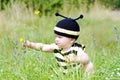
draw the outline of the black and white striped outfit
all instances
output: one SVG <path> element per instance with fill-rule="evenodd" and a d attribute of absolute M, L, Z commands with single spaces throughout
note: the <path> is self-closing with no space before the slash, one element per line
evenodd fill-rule
<path fill-rule="evenodd" d="M 75 43 L 74 43 L 68 51 L 64 52 L 63 53 L 62 49 L 55 49 L 54 51 L 55 57 L 57 61 L 58 66 L 62 69 L 65 70 L 67 70 L 69 68 L 78 66 L 80 63 L 76 63 L 70 62 L 70 56 L 73 56 L 74 57 L 78 55 L 78 53 L 79 49 L 80 50 L 83 52 L 84 52 L 85 48 L 85 46 L 81 44 Z M 79 53 L 79 54 L 83 54 L 81 53 Z"/>

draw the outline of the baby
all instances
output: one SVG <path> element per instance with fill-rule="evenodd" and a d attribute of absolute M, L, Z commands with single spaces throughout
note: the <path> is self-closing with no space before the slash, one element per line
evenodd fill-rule
<path fill-rule="evenodd" d="M 64 18 L 64 19 L 58 22 L 54 28 L 54 32 L 56 36 L 55 41 L 55 43 L 48 44 L 40 43 L 31 42 L 27 40 L 26 39 L 23 43 L 23 46 L 38 50 L 41 50 L 45 52 L 54 52 L 55 57 L 59 68 L 61 70 L 65 73 L 68 73 L 70 69 L 76 67 L 80 68 L 80 70 L 83 69 L 86 71 L 84 72 L 91 73 L 93 70 L 93 66 L 92 62 L 91 62 L 89 57 L 88 54 L 85 53 L 85 46 L 81 44 L 75 42 L 79 36 L 80 29 L 78 23 L 77 24 L 76 20 L 83 18 L 83 15 L 79 15 L 81 16 L 75 19 L 69 18 L 68 18 L 64 16 L 59 14 L 60 13 L 56 13 L 56 16 L 60 16 Z"/>

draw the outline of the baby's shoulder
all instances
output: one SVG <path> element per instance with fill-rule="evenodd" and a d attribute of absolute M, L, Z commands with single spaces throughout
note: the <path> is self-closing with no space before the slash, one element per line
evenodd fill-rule
<path fill-rule="evenodd" d="M 78 47 L 82 49 L 83 50 L 85 50 L 85 45 L 83 45 L 85 44 L 75 43 L 71 46 L 74 47 Z"/>

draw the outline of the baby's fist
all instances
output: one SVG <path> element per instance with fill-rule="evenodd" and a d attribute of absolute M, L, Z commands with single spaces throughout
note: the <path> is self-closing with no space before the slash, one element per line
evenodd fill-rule
<path fill-rule="evenodd" d="M 22 43 L 22 47 L 24 48 L 29 47 L 30 43 L 30 41 L 26 40 L 25 39 Z"/>

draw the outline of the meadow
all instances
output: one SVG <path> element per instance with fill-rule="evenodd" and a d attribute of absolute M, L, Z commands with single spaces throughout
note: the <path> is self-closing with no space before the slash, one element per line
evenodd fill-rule
<path fill-rule="evenodd" d="M 48 16 L 42 15 L 43 16 L 35 15 L 31 8 L 27 9 L 23 4 L 22 6 L 18 4 L 14 4 L 10 7 L 9 7 L 5 10 L 0 12 L 0 65 L 0 80 L 82 80 L 82 74 L 77 71 L 79 70 L 76 70 L 73 74 L 69 75 L 64 75 L 58 71 L 57 70 L 58 66 L 57 68 L 55 57 L 54 59 L 54 54 L 50 53 L 46 53 L 41 51 L 36 51 L 32 49 L 27 48 L 27 49 L 22 48 L 22 46 L 20 40 L 22 38 L 35 42 L 52 43 L 54 42 L 55 35 L 54 34 L 53 29 L 56 23 L 57 22 L 62 19 L 61 17 L 57 17 L 53 14 L 52 16 Z M 95 67 L 95 71 L 93 75 L 88 79 L 86 80 L 120 80 L 120 11 L 112 11 L 108 9 L 107 10 L 101 7 L 96 7 L 91 10 L 90 12 L 85 12 L 84 10 L 78 11 L 80 10 L 74 9 L 70 10 L 69 12 L 65 9 L 60 12 L 62 14 L 69 17 L 75 18 L 82 14 L 84 15 L 84 19 L 77 21 L 80 25 L 81 30 L 79 38 L 77 41 L 78 42 L 86 45 L 86 52 L 89 56 Z"/>

